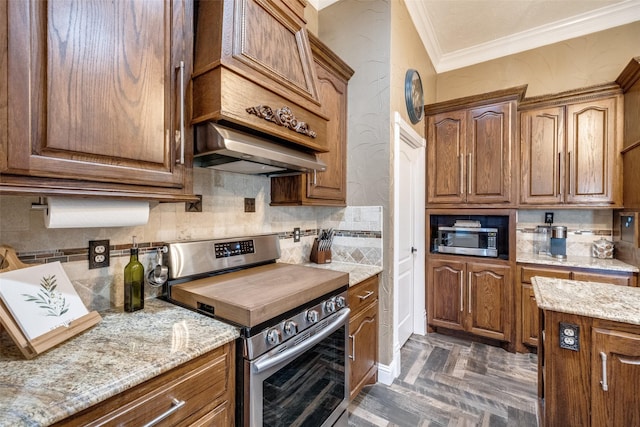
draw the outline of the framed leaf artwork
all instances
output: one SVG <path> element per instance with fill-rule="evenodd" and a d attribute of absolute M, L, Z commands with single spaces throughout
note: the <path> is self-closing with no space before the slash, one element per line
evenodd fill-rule
<path fill-rule="evenodd" d="M 6 272 L 0 274 L 0 297 L 27 339 L 32 340 L 62 326 L 67 326 L 73 321 L 88 314 L 88 310 L 78 295 L 59 261 Z"/>

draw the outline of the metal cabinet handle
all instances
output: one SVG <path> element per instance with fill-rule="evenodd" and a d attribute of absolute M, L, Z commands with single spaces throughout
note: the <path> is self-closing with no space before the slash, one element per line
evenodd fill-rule
<path fill-rule="evenodd" d="M 366 300 L 368 298 L 375 293 L 372 291 L 368 291 L 364 294 L 366 295 L 358 295 L 358 298 L 362 301 Z"/>
<path fill-rule="evenodd" d="M 571 153 L 569 150 L 568 154 L 567 169 L 568 170 L 569 182 L 568 194 L 571 195 L 572 195 L 572 181 L 573 183 L 571 171 L 572 167 L 571 160 Z"/>
<path fill-rule="evenodd" d="M 467 167 L 468 171 L 467 176 L 467 183 L 468 185 L 467 190 L 467 194 L 472 194 L 472 166 L 473 154 L 469 152 L 468 157 L 468 162 Z"/>
<path fill-rule="evenodd" d="M 559 151 L 558 155 L 558 159 L 557 178 L 557 194 L 560 195 L 561 189 L 561 154 Z"/>
<path fill-rule="evenodd" d="M 184 61 L 180 61 L 179 67 L 180 93 L 180 98 L 179 103 L 180 107 L 180 111 L 179 138 L 176 138 L 176 142 L 178 139 L 181 147 L 180 151 L 180 155 L 179 164 L 184 164 L 185 160 L 185 136 L 184 138 L 185 128 L 184 122 L 185 116 L 184 106 L 185 104 L 185 88 L 184 71 L 185 65 Z"/>
<path fill-rule="evenodd" d="M 464 182 L 464 155 L 460 154 L 462 155 L 459 155 L 459 165 L 460 173 L 459 171 L 460 179 L 460 191 L 461 195 L 465 195 Z"/>
<path fill-rule="evenodd" d="M 179 400 L 173 397 L 172 402 L 172 407 L 142 427 L 151 427 L 155 425 L 175 412 L 187 403 L 183 400 Z"/>
<path fill-rule="evenodd" d="M 464 287 L 463 278 L 463 274 L 461 274 L 460 277 L 460 311 L 462 312 L 464 311 L 463 306 L 463 295 Z"/>
<path fill-rule="evenodd" d="M 602 360 L 602 380 L 600 381 L 602 388 L 603 391 L 608 391 L 607 376 L 607 357 L 606 353 L 600 351 L 600 355 Z"/>
<path fill-rule="evenodd" d="M 472 272 L 469 272 L 468 275 L 468 297 L 469 295 L 468 302 L 468 313 L 471 313 L 472 301 Z"/>
<path fill-rule="evenodd" d="M 354 335 L 349 335 L 349 337 L 352 341 L 351 350 L 351 354 L 349 355 L 349 359 L 353 360 L 355 363 L 356 358 L 355 357 L 355 341 L 356 339 Z"/>

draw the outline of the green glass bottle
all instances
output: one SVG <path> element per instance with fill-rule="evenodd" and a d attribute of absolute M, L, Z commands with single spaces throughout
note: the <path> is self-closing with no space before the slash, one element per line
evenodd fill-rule
<path fill-rule="evenodd" d="M 144 308 L 144 267 L 138 260 L 138 248 L 135 240 L 135 236 L 133 236 L 133 245 L 130 252 L 130 262 L 125 266 L 124 273 L 124 308 L 126 312 L 133 312 Z"/>

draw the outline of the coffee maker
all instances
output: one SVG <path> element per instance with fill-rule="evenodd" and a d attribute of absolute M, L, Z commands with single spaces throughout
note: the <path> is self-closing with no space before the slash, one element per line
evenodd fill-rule
<path fill-rule="evenodd" d="M 567 227 L 563 226 L 551 226 L 550 249 L 550 255 L 556 258 L 562 259 L 566 259 L 566 247 Z"/>

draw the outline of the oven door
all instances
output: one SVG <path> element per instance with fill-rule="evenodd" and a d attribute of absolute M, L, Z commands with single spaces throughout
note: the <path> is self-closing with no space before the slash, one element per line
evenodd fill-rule
<path fill-rule="evenodd" d="M 249 419 L 248 425 L 257 427 L 321 426 L 346 425 L 349 387 L 348 356 L 346 349 L 348 337 L 348 323 L 350 310 L 345 308 L 315 325 L 303 334 L 303 338 L 293 343 L 286 342 L 280 346 L 252 361 L 245 360 L 244 365 L 245 382 L 244 399 L 250 404 L 244 408 Z"/>

